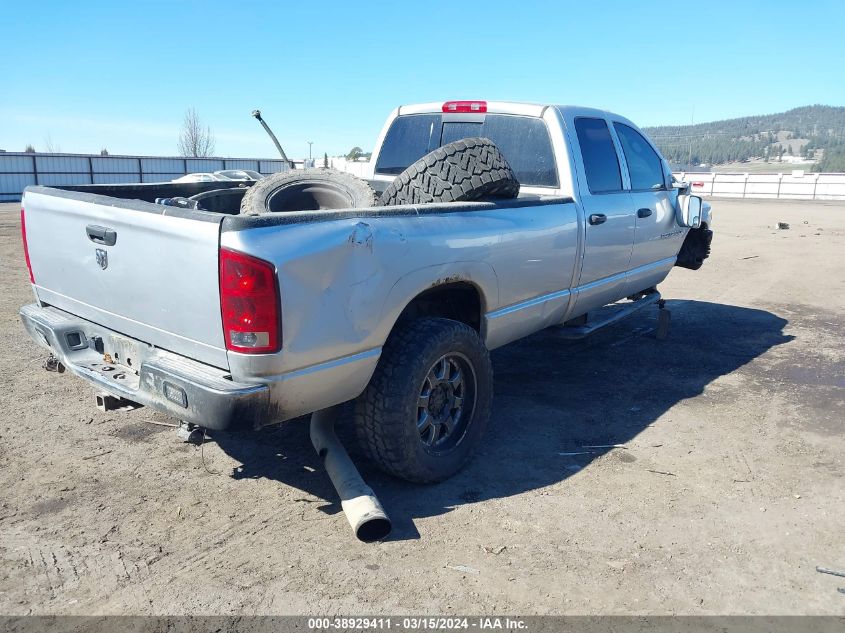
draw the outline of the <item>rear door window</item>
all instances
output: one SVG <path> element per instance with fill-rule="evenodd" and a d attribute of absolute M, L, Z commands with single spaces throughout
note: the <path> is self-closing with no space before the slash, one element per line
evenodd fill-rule
<path fill-rule="evenodd" d="M 558 179 L 550 136 L 544 120 L 534 117 L 488 114 L 481 122 L 449 121 L 441 123 L 441 115 L 417 115 L 400 117 L 395 120 L 386 137 L 376 167 L 376 173 L 396 175 L 432 149 L 467 137 L 487 137 L 495 143 L 511 166 L 519 182 L 526 186 L 558 187 Z M 431 138 L 423 139 L 425 132 L 419 122 L 405 123 L 404 119 L 424 119 L 434 123 L 436 130 Z M 421 150 L 425 143 L 430 149 Z M 401 149 L 395 144 L 406 144 Z"/>
<path fill-rule="evenodd" d="M 606 123 L 603 119 L 580 117 L 575 120 L 575 127 L 583 159 L 589 189 L 592 194 L 617 192 L 622 190 L 622 183 L 620 167 L 615 147 Z"/>
<path fill-rule="evenodd" d="M 665 188 L 664 176 L 662 162 L 659 156 L 644 137 L 631 127 L 621 123 L 614 123 L 614 127 L 621 143 L 627 164 L 631 182 L 631 189 L 635 191 L 658 190 Z"/>

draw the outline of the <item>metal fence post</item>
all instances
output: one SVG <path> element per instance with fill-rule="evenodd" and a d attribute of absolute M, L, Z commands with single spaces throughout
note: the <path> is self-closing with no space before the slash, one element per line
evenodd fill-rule
<path fill-rule="evenodd" d="M 33 172 L 35 180 L 35 184 L 37 185 L 41 184 L 39 182 L 37 165 L 36 156 L 33 154 L 32 158 Z"/>
<path fill-rule="evenodd" d="M 93 158 L 93 157 L 89 156 L 88 159 L 89 172 L 90 184 L 94 184 Z"/>

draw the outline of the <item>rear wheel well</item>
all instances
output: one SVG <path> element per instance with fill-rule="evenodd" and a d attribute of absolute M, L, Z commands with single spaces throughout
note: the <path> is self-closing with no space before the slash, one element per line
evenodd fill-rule
<path fill-rule="evenodd" d="M 464 282 L 439 284 L 419 294 L 407 305 L 400 315 L 396 324 L 423 317 L 436 317 L 447 318 L 467 324 L 480 333 L 482 304 L 480 293 L 474 285 Z"/>

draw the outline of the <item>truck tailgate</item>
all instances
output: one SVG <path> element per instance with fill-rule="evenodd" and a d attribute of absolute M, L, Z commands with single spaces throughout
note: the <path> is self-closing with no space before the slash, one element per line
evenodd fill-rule
<path fill-rule="evenodd" d="M 143 342 L 222 368 L 228 368 L 219 303 L 218 254 L 220 215 L 165 207 L 135 200 L 122 200 L 90 194 L 67 192 L 37 187 L 26 190 L 23 201 L 28 249 L 37 295 L 41 301 Z"/>

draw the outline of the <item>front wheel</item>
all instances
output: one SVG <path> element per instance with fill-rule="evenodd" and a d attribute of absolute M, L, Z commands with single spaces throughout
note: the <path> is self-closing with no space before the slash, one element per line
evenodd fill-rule
<path fill-rule="evenodd" d="M 493 378 L 489 353 L 475 330 L 461 322 L 440 318 L 421 318 L 398 326 L 385 344 L 379 364 L 367 388 L 357 401 L 355 411 L 356 430 L 365 454 L 383 470 L 393 475 L 413 482 L 426 483 L 447 479 L 465 465 L 481 439 L 491 413 Z"/>

